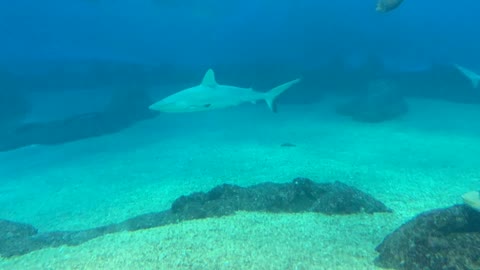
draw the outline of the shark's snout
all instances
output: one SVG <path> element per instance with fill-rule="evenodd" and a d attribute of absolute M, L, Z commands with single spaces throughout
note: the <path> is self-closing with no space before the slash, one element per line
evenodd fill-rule
<path fill-rule="evenodd" d="M 163 111 L 165 109 L 166 105 L 163 101 L 159 101 L 149 106 L 150 111 L 151 110 L 158 111 Z"/>
<path fill-rule="evenodd" d="M 150 110 L 154 110 L 157 111 L 156 105 L 154 104 L 153 104 L 148 107 Z"/>

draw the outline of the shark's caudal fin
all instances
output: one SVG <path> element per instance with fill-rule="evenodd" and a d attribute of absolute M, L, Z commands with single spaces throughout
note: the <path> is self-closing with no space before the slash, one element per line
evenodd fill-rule
<path fill-rule="evenodd" d="M 456 68 L 472 82 L 473 88 L 477 88 L 479 85 L 480 79 L 480 75 L 466 68 L 459 65 L 455 65 Z"/>
<path fill-rule="evenodd" d="M 265 100 L 267 104 L 272 111 L 272 112 L 276 112 L 276 106 L 275 101 L 280 94 L 281 94 L 292 86 L 300 82 L 300 79 L 296 79 L 278 86 L 269 91 L 270 92 L 265 93 Z"/>

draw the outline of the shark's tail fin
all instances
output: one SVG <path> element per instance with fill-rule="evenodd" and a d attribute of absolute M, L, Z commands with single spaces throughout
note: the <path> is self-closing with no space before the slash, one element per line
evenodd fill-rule
<path fill-rule="evenodd" d="M 480 75 L 475 73 L 472 71 L 464 67 L 457 65 L 455 65 L 456 68 L 472 82 L 473 88 L 477 88 L 479 86 L 480 80 Z"/>
<path fill-rule="evenodd" d="M 275 102 L 278 96 L 291 87 L 301 81 L 301 79 L 296 79 L 278 86 L 270 90 L 269 92 L 265 93 L 265 100 L 267 104 L 272 111 L 272 112 L 276 112 L 276 106 Z"/>

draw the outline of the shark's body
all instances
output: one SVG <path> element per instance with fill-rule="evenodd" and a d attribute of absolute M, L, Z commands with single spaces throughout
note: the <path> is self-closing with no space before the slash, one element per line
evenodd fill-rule
<path fill-rule="evenodd" d="M 456 68 L 472 82 L 473 88 L 477 88 L 479 85 L 480 79 L 480 75 L 466 68 L 459 65 L 455 65 Z"/>
<path fill-rule="evenodd" d="M 293 80 L 276 87 L 268 92 L 257 92 L 250 88 L 242 88 L 234 86 L 225 85 L 221 85 L 216 82 L 213 70 L 209 69 L 206 73 L 200 85 L 180 91 L 165 98 L 153 104 L 149 107 L 151 110 L 174 113 L 185 112 L 191 112 L 206 111 L 236 106 L 245 103 L 250 102 L 254 103 L 259 100 L 265 100 L 272 111 L 276 112 L 275 104 L 275 100 L 279 95 L 292 86 L 300 81 L 300 79 Z"/>
<path fill-rule="evenodd" d="M 379 12 L 385 13 L 393 10 L 400 6 L 402 4 L 403 0 L 378 0 L 377 2 L 376 11 Z"/>

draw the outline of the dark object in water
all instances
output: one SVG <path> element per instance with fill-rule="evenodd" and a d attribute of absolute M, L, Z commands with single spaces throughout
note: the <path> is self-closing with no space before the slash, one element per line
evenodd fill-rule
<path fill-rule="evenodd" d="M 282 142 L 281 147 L 296 147 L 296 145 L 291 143 L 287 143 L 289 142 L 285 143 L 283 143 Z"/>
<path fill-rule="evenodd" d="M 8 130 L 12 129 L 21 124 L 24 119 L 31 110 L 31 105 L 27 97 L 22 93 L 17 90 L 5 90 L 1 89 L 0 92 L 0 132 L 4 132 Z"/>
<path fill-rule="evenodd" d="M 355 98 L 345 104 L 339 105 L 336 110 L 338 114 L 352 117 L 355 120 L 361 122 L 368 122 L 373 123 L 387 121 L 402 116 L 408 112 L 408 106 L 399 90 L 390 82 L 382 80 L 374 81 L 369 85 L 367 93 L 366 93 Z"/>
<path fill-rule="evenodd" d="M 397 8 L 402 4 L 403 0 L 378 0 L 377 4 L 376 9 L 377 12 L 381 12 L 383 13 L 391 11 Z"/>
<path fill-rule="evenodd" d="M 476 211 L 465 205 L 457 205 L 444 209 L 439 209 L 420 214 L 412 220 L 403 225 L 385 238 L 383 242 L 375 249 L 380 253 L 375 262 L 375 264 L 381 267 L 397 269 L 422 269 L 426 270 L 447 269 L 454 269 L 458 270 L 467 269 L 480 269 L 480 212 Z"/>
<path fill-rule="evenodd" d="M 128 127 L 137 122 L 154 117 L 158 113 L 148 110 L 148 106 L 151 102 L 145 91 L 136 89 L 126 89 L 115 92 L 105 110 L 101 112 L 87 113 L 73 116 L 66 119 L 48 122 L 34 123 L 29 123 L 21 125 L 7 132 L 0 132 L 0 151 L 7 151 L 31 145 L 54 145 L 107 134 L 118 132 Z"/>
<path fill-rule="evenodd" d="M 23 255 L 40 249 L 65 245 L 75 246 L 104 235 L 124 231 L 133 231 L 157 227 L 189 220 L 210 218 L 231 215 L 238 211 L 250 211 L 280 213 L 314 212 L 330 215 L 342 215 L 359 213 L 392 212 L 385 205 L 371 196 L 355 188 L 339 182 L 329 183 L 317 183 L 305 178 L 296 178 L 290 183 L 281 184 L 275 183 L 264 183 L 248 187 L 225 184 L 216 187 L 207 192 L 199 192 L 180 197 L 173 202 L 169 210 L 140 215 L 119 223 L 80 231 L 59 231 L 38 233 L 36 229 L 29 225 L 0 220 L 0 256 L 9 257 Z"/>

